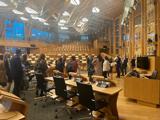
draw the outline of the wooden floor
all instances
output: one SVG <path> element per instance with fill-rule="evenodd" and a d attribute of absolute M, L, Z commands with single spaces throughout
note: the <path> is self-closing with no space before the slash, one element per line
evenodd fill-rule
<path fill-rule="evenodd" d="M 120 120 L 160 120 L 160 108 L 154 108 L 146 106 L 136 103 L 136 101 L 130 100 L 128 98 L 124 97 L 123 90 L 122 90 L 119 95 L 118 100 L 118 109 Z M 123 88 L 123 78 L 119 79 L 116 79 L 117 84 L 118 86 L 122 86 Z M 136 90 L 136 85 L 135 88 Z"/>

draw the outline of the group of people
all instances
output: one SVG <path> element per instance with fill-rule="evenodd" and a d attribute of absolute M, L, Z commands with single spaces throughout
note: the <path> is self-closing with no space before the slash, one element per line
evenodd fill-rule
<path fill-rule="evenodd" d="M 3 79 L 2 77 L 0 83 L 3 84 L 3 87 L 8 87 L 6 88 L 9 92 L 11 89 L 11 85 L 13 82 L 14 80 L 14 85 L 13 92 L 15 95 L 20 96 L 20 92 L 23 88 L 24 84 L 24 79 L 26 74 L 25 73 L 30 66 L 29 62 L 27 60 L 27 55 L 25 54 L 23 54 L 22 58 L 21 55 L 21 50 L 19 49 L 17 49 L 15 55 L 12 56 L 8 53 L 6 53 L 3 57 L 3 59 L 1 59 L 1 65 L 0 69 L 1 73 L 1 76 L 3 76 Z"/>
<path fill-rule="evenodd" d="M 121 58 L 118 56 L 113 60 L 110 56 L 110 58 L 106 56 L 102 56 L 100 55 L 96 57 L 90 56 L 88 56 L 87 61 L 87 66 L 88 76 L 91 77 L 93 75 L 103 75 L 105 79 L 106 77 L 107 79 L 110 75 L 110 74 L 112 71 L 113 66 L 116 66 L 117 78 L 120 78 L 121 74 L 123 77 L 127 72 L 127 70 L 128 58 L 125 57 Z"/>
<path fill-rule="evenodd" d="M 0 72 L 1 76 L 0 80 L 5 80 L 5 78 L 7 82 L 0 81 L 0 84 L 4 86 L 6 85 L 8 86 L 8 90 L 10 90 L 11 83 L 14 81 L 14 86 L 13 93 L 18 96 L 20 96 L 20 91 L 23 89 L 24 85 L 24 79 L 26 76 L 26 71 L 30 69 L 31 68 L 31 64 L 27 61 L 27 56 L 25 53 L 21 58 L 21 51 L 22 50 L 18 49 L 16 50 L 16 54 L 11 57 L 11 55 L 9 54 L 5 54 L 3 60 L 0 61 Z M 125 57 L 121 58 L 118 56 L 114 59 L 110 58 L 106 56 L 99 55 L 95 57 L 89 55 L 87 58 L 87 69 L 88 75 L 91 80 L 92 76 L 91 78 L 92 75 L 97 75 L 104 76 L 104 78 L 108 78 L 109 77 L 111 72 L 112 72 L 112 67 L 115 65 L 112 63 L 115 63 L 117 75 L 118 79 L 121 75 L 125 75 L 127 72 L 127 70 L 128 58 Z M 78 72 L 80 61 L 77 61 L 75 56 L 73 56 L 69 59 L 66 59 L 66 56 L 62 56 L 57 59 L 55 63 L 55 69 L 62 73 L 67 73 L 70 79 L 72 77 L 68 74 L 71 72 Z M 43 77 L 47 76 L 48 65 L 45 59 L 45 55 L 43 54 L 41 54 L 34 67 L 35 73 L 40 73 L 44 76 Z M 41 95 L 43 95 L 43 90 L 40 94 Z M 38 95 L 38 91 L 36 91 L 37 96 Z M 134 61 L 131 62 L 134 64 Z"/>

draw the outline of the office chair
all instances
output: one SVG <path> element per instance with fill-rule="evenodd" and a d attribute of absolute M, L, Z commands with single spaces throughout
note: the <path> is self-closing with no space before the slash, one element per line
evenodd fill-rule
<path fill-rule="evenodd" d="M 158 71 L 156 70 L 154 70 L 151 76 L 146 76 L 147 78 L 152 79 L 157 79 L 158 73 Z"/>
<path fill-rule="evenodd" d="M 75 96 L 76 96 L 76 93 L 72 91 L 67 90 L 64 78 L 60 76 L 54 76 L 53 79 L 54 79 L 55 89 L 55 94 L 59 97 L 57 98 L 62 98 L 66 101 L 69 100 Z M 69 115 L 70 115 L 70 119 L 72 119 L 71 112 L 69 108 L 67 107 L 69 106 L 63 106 L 58 108 L 61 108 L 61 110 L 66 110 Z M 56 114 L 55 118 L 57 119 L 58 118 L 57 111 L 58 113 L 58 109 L 55 110 Z"/>
<path fill-rule="evenodd" d="M 107 104 L 105 101 L 106 100 L 95 100 L 94 93 L 93 95 L 93 90 L 91 85 L 82 83 L 80 82 L 76 82 L 77 84 L 78 96 L 79 100 L 79 104 L 80 104 L 89 109 L 91 116 L 89 117 L 80 118 L 80 120 L 85 119 L 92 119 L 94 118 L 92 112 L 93 111 L 97 111 L 101 113 L 102 113 L 103 118 L 105 115 L 103 112 L 99 111 L 100 109 L 108 105 Z"/>
<path fill-rule="evenodd" d="M 46 82 L 42 73 L 37 73 L 35 74 L 37 82 L 36 91 L 36 98 L 33 99 L 36 100 L 41 100 L 45 102 L 43 103 L 46 103 L 49 97 L 48 92 L 49 94 L 51 90 L 55 89 L 55 87 L 53 86 L 49 88 L 47 88 L 47 80 Z M 37 103 L 33 104 L 36 105 L 37 105 Z M 45 105 L 41 106 L 44 107 L 45 107 Z"/>

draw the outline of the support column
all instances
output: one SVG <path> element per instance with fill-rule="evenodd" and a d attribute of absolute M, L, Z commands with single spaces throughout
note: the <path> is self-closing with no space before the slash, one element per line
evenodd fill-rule
<path fill-rule="evenodd" d="M 116 19 L 114 19 L 113 24 L 113 55 L 116 55 Z"/>
<path fill-rule="evenodd" d="M 122 46 L 119 48 L 119 52 L 120 56 L 124 55 L 122 53 L 123 46 L 122 41 L 122 29 L 121 20 L 121 16 L 119 19 L 119 46 Z"/>
<path fill-rule="evenodd" d="M 160 0 L 155 0 L 155 16 L 156 14 L 155 19 L 155 28 L 156 26 L 155 30 L 156 28 L 156 32 L 157 46 L 156 50 L 157 52 L 157 56 L 160 56 L 160 6 L 159 8 L 160 4 Z"/>
<path fill-rule="evenodd" d="M 141 17 L 142 23 L 142 32 L 141 41 L 142 55 L 147 55 L 146 51 L 147 53 L 147 47 L 146 49 L 147 45 L 146 47 L 147 37 L 147 1 L 145 0 L 141 0 L 141 13 L 142 11 L 141 15 L 142 19 Z"/>

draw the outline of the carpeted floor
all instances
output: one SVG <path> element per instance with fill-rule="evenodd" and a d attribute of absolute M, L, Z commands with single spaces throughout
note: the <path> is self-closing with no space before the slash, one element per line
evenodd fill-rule
<path fill-rule="evenodd" d="M 57 102 L 56 101 L 54 105 L 54 100 L 50 99 L 48 99 L 48 101 L 44 103 L 43 101 L 39 101 L 35 102 L 33 98 L 35 97 L 35 92 L 33 91 L 28 91 L 26 92 L 25 93 L 25 100 L 29 105 L 28 110 L 28 114 L 27 116 L 28 120 L 56 120 L 55 117 L 56 114 L 55 111 L 56 108 L 59 108 L 65 105 L 64 103 Z M 72 118 L 73 116 L 72 120 L 78 120 L 79 118 L 89 116 L 89 112 L 86 110 L 81 111 L 77 112 L 74 109 L 72 112 Z M 58 120 L 70 120 L 69 116 L 66 111 L 62 111 L 58 112 L 58 118 L 59 116 Z M 90 119 L 86 119 L 84 120 L 88 120 Z M 37 105 L 34 104 L 37 103 Z M 45 105 L 45 107 L 42 106 Z"/>

